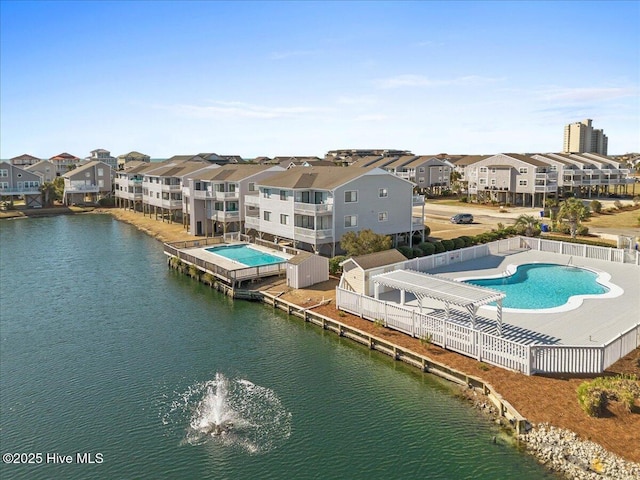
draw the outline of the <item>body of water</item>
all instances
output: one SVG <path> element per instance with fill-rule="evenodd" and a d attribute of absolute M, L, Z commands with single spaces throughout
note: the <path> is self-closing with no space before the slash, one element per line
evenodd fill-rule
<path fill-rule="evenodd" d="M 2 479 L 170 479 L 332 479 L 355 478 L 378 479 L 420 478 L 439 479 L 537 479 L 551 477 L 540 465 L 514 447 L 496 426 L 454 395 L 447 383 L 260 304 L 231 300 L 167 268 L 161 244 L 111 217 L 92 214 L 0 222 L 1 246 L 0 281 L 0 444 L 4 460 L 33 463 L 0 465 Z M 218 418 L 228 419 L 229 431 L 216 436 L 211 427 Z"/>

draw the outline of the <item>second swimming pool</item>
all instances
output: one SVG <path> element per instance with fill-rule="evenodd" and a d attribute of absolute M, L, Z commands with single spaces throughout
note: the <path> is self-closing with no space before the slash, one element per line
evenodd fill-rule
<path fill-rule="evenodd" d="M 209 252 L 237 262 L 250 267 L 269 265 L 286 262 L 286 258 L 270 254 L 254 248 L 246 244 L 241 244 L 239 245 L 233 245 L 217 246 L 205 249 Z"/>

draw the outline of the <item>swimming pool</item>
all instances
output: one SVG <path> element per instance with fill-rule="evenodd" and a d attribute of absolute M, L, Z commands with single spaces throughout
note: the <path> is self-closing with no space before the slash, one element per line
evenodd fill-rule
<path fill-rule="evenodd" d="M 520 265 L 509 265 L 505 274 L 491 277 L 461 279 L 467 283 L 492 288 L 506 293 L 506 297 L 503 301 L 504 308 L 528 311 L 541 310 L 548 312 L 552 310 L 569 310 L 580 306 L 584 298 L 604 296 L 601 298 L 620 295 L 618 286 L 608 283 L 609 275 L 578 267 L 546 263 L 529 263 Z M 606 295 L 611 292 L 615 295 Z"/>
<path fill-rule="evenodd" d="M 250 267 L 276 264 L 286 262 L 285 258 L 267 253 L 254 248 L 246 244 L 241 244 L 239 245 L 233 245 L 217 246 L 205 249 L 209 252 L 237 262 Z"/>

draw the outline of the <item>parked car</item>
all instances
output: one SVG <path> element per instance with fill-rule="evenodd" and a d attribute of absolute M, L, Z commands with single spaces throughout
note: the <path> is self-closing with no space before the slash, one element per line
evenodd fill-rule
<path fill-rule="evenodd" d="M 452 223 L 457 224 L 468 224 L 473 223 L 474 220 L 473 215 L 464 213 L 465 214 L 458 214 L 454 216 L 450 219 Z"/>

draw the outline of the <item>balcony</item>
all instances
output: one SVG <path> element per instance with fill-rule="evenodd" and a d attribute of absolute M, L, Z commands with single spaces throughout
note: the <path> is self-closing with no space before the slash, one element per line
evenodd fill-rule
<path fill-rule="evenodd" d="M 323 213 L 333 212 L 333 203 L 321 204 L 314 204 L 310 203 L 294 202 L 294 211 L 295 213 L 311 215 Z"/>
<path fill-rule="evenodd" d="M 316 243 L 320 241 L 324 243 L 333 241 L 333 233 L 331 229 L 323 230 L 316 230 L 299 227 L 295 227 L 294 231 L 295 239 L 303 241 L 310 243 Z"/>
<path fill-rule="evenodd" d="M 161 191 L 164 192 L 173 192 L 178 193 L 176 192 L 181 192 L 182 188 L 182 184 L 172 184 L 168 185 L 166 184 L 162 184 L 161 187 Z"/>
<path fill-rule="evenodd" d="M 259 229 L 260 225 L 260 218 L 256 216 L 257 217 L 249 216 L 245 216 L 245 228 L 252 228 Z"/>
<path fill-rule="evenodd" d="M 239 198 L 239 193 L 238 191 L 230 192 L 223 192 L 215 191 L 214 193 L 213 191 L 214 198 L 221 201 L 228 200 L 238 200 Z"/>
<path fill-rule="evenodd" d="M 424 221 L 422 217 L 413 216 L 412 219 L 412 227 L 417 227 L 424 228 Z"/>
<path fill-rule="evenodd" d="M 193 197 L 194 199 L 203 200 L 208 200 L 214 198 L 213 193 L 213 192 L 206 190 L 193 190 Z"/>
<path fill-rule="evenodd" d="M 72 193 L 96 193 L 100 191 L 100 187 L 96 185 L 88 185 L 84 184 L 80 185 L 75 185 L 73 184 L 69 186 L 65 186 L 65 192 Z M 102 190 L 106 190 L 103 186 Z"/>
<path fill-rule="evenodd" d="M 548 172 L 544 173 L 536 173 L 535 176 L 535 180 L 553 181 L 557 179 L 558 175 L 557 172 Z"/>
<path fill-rule="evenodd" d="M 557 184 L 553 184 L 551 185 L 535 185 L 534 187 L 534 191 L 538 193 L 547 193 L 556 192 L 557 188 Z"/>
<path fill-rule="evenodd" d="M 258 195 L 254 195 L 246 194 L 244 198 L 244 202 L 246 206 L 260 207 L 260 200 Z"/>
<path fill-rule="evenodd" d="M 239 221 L 240 219 L 240 211 L 213 211 L 211 217 L 211 219 L 222 222 Z"/>
<path fill-rule="evenodd" d="M 8 187 L 6 188 L 0 188 L 0 195 L 33 195 L 40 194 L 39 187 Z"/>

